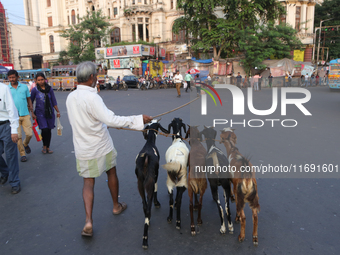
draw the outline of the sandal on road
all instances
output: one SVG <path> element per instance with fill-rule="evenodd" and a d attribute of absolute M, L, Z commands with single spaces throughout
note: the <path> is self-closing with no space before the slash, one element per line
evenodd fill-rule
<path fill-rule="evenodd" d="M 52 154 L 54 152 L 52 150 L 48 149 L 46 149 L 46 150 L 48 154 Z"/>
<path fill-rule="evenodd" d="M 22 156 L 20 160 L 22 161 L 20 162 L 26 162 L 27 160 L 26 156 Z"/>
<path fill-rule="evenodd" d="M 87 227 L 85 226 L 81 233 L 82 236 L 91 237 L 93 236 L 93 231 L 92 227 Z"/>
<path fill-rule="evenodd" d="M 120 205 L 120 209 L 116 212 L 113 212 L 114 215 L 118 215 L 122 213 L 122 212 L 126 210 L 127 206 L 127 204 L 123 202 L 118 204 Z"/>
<path fill-rule="evenodd" d="M 24 146 L 24 147 L 26 154 L 30 154 L 31 152 L 31 150 L 29 146 L 27 145 L 28 146 Z"/>

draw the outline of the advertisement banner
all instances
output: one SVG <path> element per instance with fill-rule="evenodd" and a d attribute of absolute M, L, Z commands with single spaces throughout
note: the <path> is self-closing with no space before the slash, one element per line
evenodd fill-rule
<path fill-rule="evenodd" d="M 120 68 L 120 60 L 118 59 L 112 60 L 113 62 L 113 67 L 116 68 Z"/>
<path fill-rule="evenodd" d="M 166 50 L 163 48 L 159 48 L 159 57 L 164 58 L 165 58 L 166 54 Z"/>
<path fill-rule="evenodd" d="M 142 45 L 141 47 L 142 55 L 145 56 L 149 56 L 150 54 L 150 46 L 148 46 Z"/>
<path fill-rule="evenodd" d="M 120 68 L 124 69 L 137 68 L 141 68 L 141 63 L 140 58 L 126 58 L 122 59 L 110 59 L 110 64 L 111 68 Z"/>
<path fill-rule="evenodd" d="M 273 77 L 285 76 L 285 71 L 279 68 L 270 68 L 270 70 L 272 74 Z"/>
<path fill-rule="evenodd" d="M 214 61 L 213 64 L 214 62 L 213 69 L 213 74 L 216 74 L 217 76 L 219 69 L 219 61 Z"/>
<path fill-rule="evenodd" d="M 304 60 L 304 51 L 296 50 L 294 50 L 294 55 L 293 60 L 296 61 L 303 62 Z"/>
<path fill-rule="evenodd" d="M 150 56 L 155 56 L 155 47 L 150 46 Z"/>
<path fill-rule="evenodd" d="M 126 57 L 141 56 L 141 45 L 121 45 L 123 46 L 118 46 L 110 47 L 106 49 L 106 58 L 113 58 Z"/>

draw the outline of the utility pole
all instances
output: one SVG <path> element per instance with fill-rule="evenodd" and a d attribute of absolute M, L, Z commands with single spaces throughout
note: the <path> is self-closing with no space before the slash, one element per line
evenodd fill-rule
<path fill-rule="evenodd" d="M 320 26 L 319 30 L 320 28 L 319 35 L 318 47 L 317 52 L 317 60 L 316 64 L 318 65 L 319 59 L 319 54 L 320 46 L 321 38 L 322 26 L 322 22 L 329 21 L 327 20 L 331 20 L 334 18 L 329 18 L 331 19 L 321 20 L 320 22 Z"/>

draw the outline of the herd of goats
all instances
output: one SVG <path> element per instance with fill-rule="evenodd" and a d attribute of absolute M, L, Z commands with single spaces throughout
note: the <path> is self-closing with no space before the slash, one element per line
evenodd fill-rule
<path fill-rule="evenodd" d="M 156 208 L 160 206 L 157 196 L 157 183 L 160 157 L 159 152 L 156 146 L 156 136 L 160 130 L 169 135 L 172 127 L 173 132 L 172 136 L 173 140 L 172 145 L 166 150 L 166 164 L 162 166 L 167 172 L 167 179 L 166 183 L 170 197 L 170 211 L 167 220 L 171 224 L 173 217 L 173 212 L 174 206 L 177 211 L 176 228 L 181 229 L 181 203 L 183 192 L 188 189 L 190 201 L 191 233 L 192 235 L 196 234 L 193 212 L 194 209 L 198 210 L 197 224 L 202 225 L 201 213 L 203 196 L 207 187 L 207 178 L 209 181 L 213 198 L 217 205 L 221 223 L 220 232 L 223 234 L 227 232 L 223 208 L 222 208 L 218 193 L 218 186 L 222 186 L 224 192 L 226 216 L 228 223 L 228 229 L 229 233 L 233 233 L 234 229 L 231 217 L 229 200 L 236 203 L 236 214 L 235 223 L 241 222 L 241 229 L 238 239 L 241 243 L 245 238 L 245 231 L 246 219 L 244 211 L 244 205 L 248 202 L 252 211 L 253 227 L 253 245 L 258 246 L 258 217 L 257 215 L 260 210 L 259 199 L 257 189 L 257 182 L 252 172 L 245 173 L 239 170 L 243 166 L 253 167 L 248 159 L 241 154 L 236 146 L 237 138 L 233 129 L 228 128 L 222 129 L 219 142 L 225 145 L 228 157 L 218 148 L 215 145 L 217 131 L 212 127 L 206 127 L 200 132 L 196 126 L 189 126 L 187 133 L 186 126 L 180 118 L 174 118 L 166 129 L 160 125 L 159 120 L 154 120 L 146 126 L 143 133 L 146 143 L 137 156 L 135 172 L 138 180 L 138 189 L 142 199 L 145 218 L 143 241 L 142 248 L 148 249 L 148 230 L 150 222 L 152 201 Z M 208 174 L 202 171 L 196 171 L 196 166 L 203 167 L 210 167 L 233 166 L 236 171 L 215 172 Z M 190 152 L 184 141 L 189 137 L 189 143 L 191 148 Z M 202 144 L 202 139 L 203 135 L 207 146 L 207 151 Z M 177 191 L 175 202 L 173 198 L 174 188 L 175 186 Z M 182 136 L 182 127 L 186 135 L 184 139 Z M 192 201 L 195 195 L 195 205 Z M 187 177 L 187 166 L 189 168 Z"/>

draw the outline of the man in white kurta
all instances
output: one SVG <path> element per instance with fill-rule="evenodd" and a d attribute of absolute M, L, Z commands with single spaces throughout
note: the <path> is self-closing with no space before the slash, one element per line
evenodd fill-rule
<path fill-rule="evenodd" d="M 112 111 L 107 108 L 102 99 L 97 93 L 95 86 L 97 80 L 96 71 L 96 66 L 91 62 L 85 62 L 78 65 L 77 70 L 77 79 L 79 84 L 76 90 L 69 94 L 66 101 L 67 110 L 69 119 L 73 133 L 73 140 L 77 165 L 77 171 L 84 179 L 83 195 L 86 215 L 86 223 L 81 235 L 88 236 L 92 236 L 93 232 L 92 227 L 92 212 L 94 192 L 94 179 L 106 171 L 108 178 L 108 184 L 114 204 L 113 214 L 119 214 L 126 209 L 127 204 L 118 202 L 118 178 L 116 174 L 116 161 L 117 153 L 114 147 L 112 139 L 108 131 L 108 127 L 128 127 L 132 129 L 143 130 L 144 124 L 150 122 L 152 118 L 145 115 L 132 116 L 124 117 L 115 115 Z"/>

